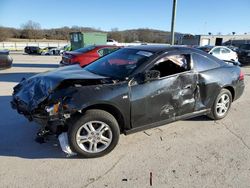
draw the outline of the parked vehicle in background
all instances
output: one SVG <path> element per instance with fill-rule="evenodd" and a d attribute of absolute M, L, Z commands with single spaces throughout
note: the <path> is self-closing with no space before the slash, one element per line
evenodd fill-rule
<path fill-rule="evenodd" d="M 46 47 L 42 49 L 41 48 L 40 53 L 42 55 L 59 55 L 60 54 L 60 50 L 56 47 Z"/>
<path fill-rule="evenodd" d="M 244 44 L 240 46 L 238 50 L 239 61 L 243 64 L 245 64 L 250 63 L 250 44 Z"/>
<path fill-rule="evenodd" d="M 24 52 L 28 54 L 40 54 L 41 48 L 40 48 L 36 46 L 27 46 L 24 48 Z"/>
<path fill-rule="evenodd" d="M 71 51 L 71 45 L 69 44 L 70 45 L 66 45 L 60 48 L 60 55 L 61 55 L 66 51 Z"/>
<path fill-rule="evenodd" d="M 0 50 L 0 69 L 3 69 L 10 68 L 12 65 L 13 60 L 9 53 L 9 50 Z"/>
<path fill-rule="evenodd" d="M 218 58 L 219 59 L 229 61 L 233 61 L 238 62 L 238 57 L 237 53 L 230 49 L 224 46 L 201 46 L 203 47 L 199 47 L 197 48 L 208 53 Z"/>
<path fill-rule="evenodd" d="M 107 39 L 107 45 L 116 45 L 116 47 L 119 43 L 113 39 Z"/>
<path fill-rule="evenodd" d="M 92 45 L 73 51 L 68 51 L 63 54 L 62 59 L 60 63 L 61 66 L 76 64 L 78 64 L 81 66 L 85 66 L 97 59 L 114 51 L 120 48 L 122 48 L 121 47 L 109 45 Z"/>
<path fill-rule="evenodd" d="M 48 55 L 60 55 L 60 53 L 61 49 L 57 47 L 58 48 L 54 48 L 50 49 Z"/>
<path fill-rule="evenodd" d="M 12 103 L 12 107 L 31 121 L 33 120 L 41 124 L 42 129 L 37 135 L 55 134 L 59 135 L 60 143 L 64 143 L 65 148 L 69 148 L 80 156 L 89 158 L 102 156 L 112 151 L 117 144 L 121 133 L 127 134 L 162 125 L 175 121 L 202 115 L 206 115 L 215 120 L 222 119 L 227 115 L 233 101 L 237 100 L 242 94 L 244 90 L 244 75 L 239 67 L 232 64 L 228 64 L 209 54 L 193 48 L 150 45 L 141 45 L 122 48 L 97 60 L 82 69 L 78 65 L 59 68 L 53 71 L 36 75 L 20 82 L 14 89 Z M 60 139 L 62 135 L 66 135 L 64 140 Z"/>

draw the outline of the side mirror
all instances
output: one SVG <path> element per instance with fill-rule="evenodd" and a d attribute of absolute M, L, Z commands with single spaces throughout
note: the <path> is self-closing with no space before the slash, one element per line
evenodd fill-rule
<path fill-rule="evenodd" d="M 213 52 L 208 53 L 212 55 L 213 55 Z"/>
<path fill-rule="evenodd" d="M 158 79 L 160 76 L 160 71 L 155 70 L 152 70 L 148 71 L 144 73 L 140 73 L 136 75 L 135 76 L 133 80 L 133 84 L 137 83 L 138 84 L 142 84 L 148 81 Z"/>
<path fill-rule="evenodd" d="M 151 70 L 147 71 L 144 75 L 144 81 L 148 81 L 153 80 L 160 78 L 160 71 L 156 70 Z"/>
<path fill-rule="evenodd" d="M 142 73 L 140 73 L 136 75 L 135 76 L 133 80 L 133 83 L 141 84 L 144 83 L 144 74 Z"/>

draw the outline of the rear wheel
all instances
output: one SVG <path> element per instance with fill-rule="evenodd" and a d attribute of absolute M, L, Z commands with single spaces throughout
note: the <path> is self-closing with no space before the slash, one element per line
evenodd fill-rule
<path fill-rule="evenodd" d="M 79 155 L 83 157 L 90 158 L 99 157 L 104 155 L 112 151 L 117 144 L 119 139 L 120 131 L 119 126 L 115 118 L 109 113 L 105 111 L 101 110 L 88 110 L 83 116 L 75 120 L 70 127 L 68 132 L 69 142 L 71 149 Z"/>
<path fill-rule="evenodd" d="M 211 109 L 211 111 L 209 115 L 208 116 L 213 119 L 216 120 L 218 120 L 224 118 L 227 114 L 231 106 L 232 100 L 232 96 L 230 91 L 226 89 L 222 89 L 218 96 L 217 97 Z"/>

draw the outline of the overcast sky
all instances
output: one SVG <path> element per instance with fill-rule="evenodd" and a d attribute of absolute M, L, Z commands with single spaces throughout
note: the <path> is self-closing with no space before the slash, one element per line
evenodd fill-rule
<path fill-rule="evenodd" d="M 20 25 L 30 20 L 40 23 L 42 28 L 55 28 L 65 26 L 71 26 L 76 25 L 86 27 L 93 27 L 108 31 L 112 28 L 119 28 L 119 30 L 142 28 L 149 28 L 170 31 L 171 23 L 172 0 L 0 0 L 0 25 L 3 26 L 20 28 Z M 250 0 L 178 0 L 177 6 L 176 31 L 184 33 L 201 34 L 206 34 L 209 32 L 227 34 L 234 31 L 238 34 L 243 34 L 250 31 Z"/>

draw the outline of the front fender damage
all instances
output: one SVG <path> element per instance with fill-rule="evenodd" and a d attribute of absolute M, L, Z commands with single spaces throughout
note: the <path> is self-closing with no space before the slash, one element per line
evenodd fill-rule
<path fill-rule="evenodd" d="M 97 98 L 93 96 L 101 96 L 103 90 L 110 90 L 114 84 L 114 81 L 102 80 L 65 80 L 59 84 L 50 83 L 43 80 L 38 79 L 31 82 L 24 80 L 14 88 L 12 104 L 12 107 L 16 109 L 21 114 L 25 115 L 30 121 L 34 121 L 40 124 L 41 128 L 37 134 L 36 141 L 40 143 L 44 143 L 48 135 L 52 134 L 56 134 L 58 138 L 62 150 L 70 156 L 76 154 L 72 152 L 69 146 L 66 133 L 71 122 L 71 117 L 79 113 L 83 113 L 82 109 L 89 105 L 90 105 L 92 99 Z"/>

